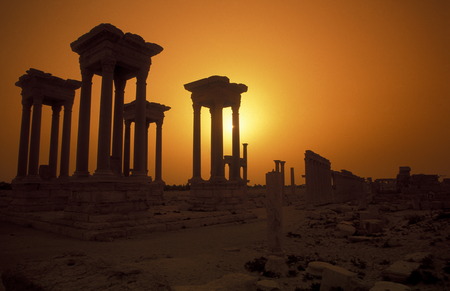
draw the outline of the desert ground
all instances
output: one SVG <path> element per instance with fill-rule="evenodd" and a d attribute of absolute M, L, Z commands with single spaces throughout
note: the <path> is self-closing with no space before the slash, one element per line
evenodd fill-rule
<path fill-rule="evenodd" d="M 268 251 L 266 209 L 256 202 L 251 210 L 257 218 L 244 222 L 238 222 L 136 235 L 111 241 L 83 241 L 0 221 L 0 268 L 4 285 L 0 290 L 293 290 L 319 290 L 320 276 L 315 276 L 308 266 L 309 262 L 319 261 L 342 267 L 357 274 L 360 290 L 370 290 L 376 282 L 385 280 L 400 282 L 413 290 L 450 290 L 450 213 L 443 210 L 413 210 L 406 201 L 386 199 L 372 202 L 366 208 L 348 203 L 327 205 L 307 209 L 300 199 L 283 207 L 283 224 L 282 257 L 285 266 L 269 272 L 263 265 L 270 256 Z M 415 263 L 416 267 L 396 277 L 386 271 L 397 262 Z M 362 215 L 377 216 L 381 229 L 364 230 L 361 226 Z M 11 284 L 18 288 L 10 289 Z"/>

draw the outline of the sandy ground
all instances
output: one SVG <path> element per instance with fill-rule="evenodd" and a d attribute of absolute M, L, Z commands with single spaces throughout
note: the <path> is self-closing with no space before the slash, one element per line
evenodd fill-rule
<path fill-rule="evenodd" d="M 94 261 L 98 260 L 125 270 L 135 270 L 156 275 L 166 281 L 169 286 L 192 285 L 201 285 L 231 273 L 242 273 L 265 279 L 261 274 L 247 271 L 244 266 L 246 262 L 267 255 L 267 234 L 264 208 L 253 209 L 259 219 L 245 223 L 237 223 L 141 235 L 105 242 L 80 241 L 58 235 L 0 222 L 0 272 L 19 264 L 32 261 L 48 261 L 71 256 L 87 258 Z M 315 281 L 307 277 L 304 269 L 309 261 L 317 260 L 324 261 L 341 266 L 359 274 L 360 278 L 369 285 L 381 279 L 381 272 L 394 262 L 403 258 L 408 254 L 421 251 L 433 254 L 432 271 L 440 281 L 431 285 L 420 284 L 412 286 L 413 290 L 450 290 L 449 274 L 443 271 L 446 265 L 450 266 L 450 218 L 436 219 L 437 212 L 404 210 L 384 213 L 383 217 L 387 220 L 383 233 L 366 242 L 350 242 L 347 238 L 337 235 L 336 228 L 337 222 L 344 220 L 352 221 L 354 211 L 347 212 L 333 211 L 326 207 L 321 207 L 311 211 L 292 206 L 284 207 L 284 231 L 283 248 L 286 256 L 295 255 L 295 259 L 291 266 L 292 277 L 268 278 L 278 282 L 283 290 L 296 290 L 296 288 L 309 288 Z M 414 216 L 419 218 L 417 222 L 409 219 Z"/>

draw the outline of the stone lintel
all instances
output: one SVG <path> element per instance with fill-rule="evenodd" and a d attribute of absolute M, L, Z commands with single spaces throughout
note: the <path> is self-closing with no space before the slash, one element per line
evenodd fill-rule
<path fill-rule="evenodd" d="M 241 93 L 247 92 L 248 87 L 244 84 L 230 83 L 229 78 L 224 76 L 212 76 L 207 78 L 201 79 L 184 85 L 185 89 L 191 92 L 191 97 L 193 102 L 205 107 L 211 108 L 215 104 L 219 104 L 223 107 L 228 107 L 240 104 Z"/>
<path fill-rule="evenodd" d="M 314 152 L 310 150 L 306 150 L 305 153 L 305 160 L 313 160 L 318 162 L 322 164 L 330 166 L 331 164 L 331 162 L 327 159 Z"/>
<path fill-rule="evenodd" d="M 76 80 L 68 79 L 66 80 L 33 68 L 31 68 L 25 72 L 27 73 L 18 78 L 20 79 L 14 84 L 22 89 L 22 98 L 25 100 L 35 97 L 43 97 L 43 105 L 62 105 L 67 101 L 73 101 L 75 93 L 75 90 L 81 87 L 81 82 Z"/>

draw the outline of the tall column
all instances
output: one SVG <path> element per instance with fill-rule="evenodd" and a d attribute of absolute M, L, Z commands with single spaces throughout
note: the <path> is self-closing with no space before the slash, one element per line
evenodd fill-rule
<path fill-rule="evenodd" d="M 59 132 L 59 123 L 61 107 L 60 105 L 56 106 L 52 106 L 52 114 L 51 135 L 50 139 L 49 162 L 49 167 L 50 175 L 51 179 L 56 177 L 57 169 L 58 148 Z"/>
<path fill-rule="evenodd" d="M 71 130 L 71 124 L 72 112 L 73 100 L 67 101 L 64 105 L 63 129 L 62 136 L 61 154 L 60 165 L 60 177 L 68 177 L 69 175 L 70 148 Z"/>
<path fill-rule="evenodd" d="M 145 150 L 146 148 L 145 154 L 146 167 L 145 169 L 147 174 L 148 172 L 148 159 L 149 161 L 148 156 L 148 135 L 150 124 L 150 122 L 147 122 L 146 125 L 145 143 Z"/>
<path fill-rule="evenodd" d="M 41 95 L 38 97 L 34 97 L 33 102 L 33 108 L 32 125 L 30 143 L 30 152 L 29 165 L 28 176 L 37 176 L 38 174 L 39 161 L 40 141 L 41 122 L 42 110 L 42 103 L 43 99 Z"/>
<path fill-rule="evenodd" d="M 243 169 L 243 179 L 246 184 L 248 181 L 247 171 L 248 167 L 248 163 L 247 148 L 248 144 L 247 143 L 243 143 L 243 158 L 244 162 Z"/>
<path fill-rule="evenodd" d="M 280 160 L 274 160 L 275 164 L 275 170 L 276 172 L 280 172 Z"/>
<path fill-rule="evenodd" d="M 287 162 L 283 161 L 280 161 L 281 167 L 282 181 L 282 185 L 284 188 L 285 184 L 285 163 Z"/>
<path fill-rule="evenodd" d="M 156 122 L 156 146 L 155 165 L 155 181 L 162 181 L 162 126 L 163 122 L 164 121 L 160 120 Z"/>
<path fill-rule="evenodd" d="M 231 180 L 240 180 L 240 137 L 239 114 L 239 104 L 232 106 L 232 156 L 233 156 L 232 160 L 233 160 L 231 172 L 232 176 L 230 176 Z"/>
<path fill-rule="evenodd" d="M 223 108 L 222 104 L 214 104 L 210 111 L 211 111 L 211 166 L 211 179 L 224 180 L 225 178 L 224 174 L 223 153 Z"/>
<path fill-rule="evenodd" d="M 295 181 L 294 168 L 292 167 L 290 168 L 291 188 L 292 194 L 295 194 L 295 187 L 296 189 Z"/>
<path fill-rule="evenodd" d="M 29 101 L 22 100 L 22 112 L 21 129 L 20 134 L 19 151 L 18 160 L 17 177 L 25 177 L 27 173 L 28 152 L 29 144 L 30 127 L 31 107 L 31 102 Z"/>
<path fill-rule="evenodd" d="M 111 59 L 104 59 L 102 62 L 102 81 L 100 105 L 99 127 L 98 136 L 97 166 L 97 168 L 94 175 L 108 175 L 112 174 L 110 166 L 111 142 L 111 126 L 112 104 L 112 94 L 115 60 Z"/>
<path fill-rule="evenodd" d="M 123 168 L 124 176 L 128 177 L 130 173 L 130 131 L 131 121 L 126 119 L 125 123 L 125 127 L 124 146 L 124 151 L 123 156 L 124 154 L 123 163 Z"/>
<path fill-rule="evenodd" d="M 89 147 L 90 125 L 91 102 L 92 80 L 93 76 L 93 72 L 87 69 L 82 67 L 81 70 L 82 78 L 82 82 L 80 96 L 80 106 L 79 110 L 78 131 L 77 145 L 76 168 L 74 175 L 80 177 L 84 177 L 89 176 L 88 164 L 89 154 Z"/>
<path fill-rule="evenodd" d="M 112 156 L 112 160 L 114 164 L 112 166 L 114 173 L 118 175 L 122 175 L 122 168 L 123 130 L 123 122 L 124 100 L 124 91 L 126 83 L 126 79 L 115 78 L 114 82 L 115 86 L 115 101 L 114 106 L 113 129 Z"/>
<path fill-rule="evenodd" d="M 193 135 L 193 179 L 201 179 L 201 105 L 194 103 L 193 105 L 194 115 L 193 128 L 194 126 Z"/>
<path fill-rule="evenodd" d="M 147 159 L 145 159 L 147 155 L 146 140 L 146 133 L 147 129 L 146 120 L 146 80 L 148 73 L 148 68 L 144 69 L 146 70 L 141 70 L 137 76 L 136 93 L 135 111 L 135 116 L 134 157 L 133 176 L 147 176 Z"/>

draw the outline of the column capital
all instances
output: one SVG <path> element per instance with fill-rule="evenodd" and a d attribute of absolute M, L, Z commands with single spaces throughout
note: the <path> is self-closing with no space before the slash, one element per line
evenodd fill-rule
<path fill-rule="evenodd" d="M 124 92 L 126 84 L 126 80 L 122 78 L 115 77 L 114 80 L 115 91 L 118 92 Z"/>
<path fill-rule="evenodd" d="M 202 105 L 198 103 L 194 102 L 193 102 L 192 106 L 194 110 L 194 111 L 199 110 L 201 110 Z"/>
<path fill-rule="evenodd" d="M 63 105 L 64 107 L 64 111 L 71 111 L 73 106 L 73 98 L 72 100 L 67 100 L 66 103 L 65 101 Z"/>
<path fill-rule="evenodd" d="M 130 127 L 132 122 L 131 120 L 126 120 L 124 121 L 125 125 L 125 126 Z"/>
<path fill-rule="evenodd" d="M 136 80 L 136 84 L 145 84 L 146 86 L 146 80 L 148 76 L 149 72 L 149 68 L 143 68 L 139 70 L 136 76 L 137 82 Z"/>
<path fill-rule="evenodd" d="M 42 105 L 43 101 L 43 96 L 39 95 L 40 96 L 34 96 L 33 99 L 33 105 Z"/>
<path fill-rule="evenodd" d="M 94 74 L 93 71 L 85 67 L 81 66 L 80 68 L 82 77 L 82 79 L 91 80 Z"/>
<path fill-rule="evenodd" d="M 30 109 L 33 104 L 33 101 L 32 100 L 28 98 L 29 99 L 22 98 L 22 102 L 21 102 L 24 109 L 26 109 L 24 108 Z"/>

